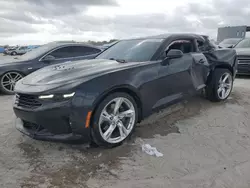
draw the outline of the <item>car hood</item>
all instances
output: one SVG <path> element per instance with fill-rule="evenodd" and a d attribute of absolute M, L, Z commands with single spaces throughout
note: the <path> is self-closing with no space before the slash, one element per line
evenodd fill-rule
<path fill-rule="evenodd" d="M 79 81 L 83 82 L 91 79 L 101 75 L 124 69 L 131 67 L 138 66 L 144 63 L 120 63 L 114 60 L 95 59 L 93 60 L 84 60 L 71 62 L 67 62 L 51 66 L 48 66 L 37 71 L 27 76 L 22 80 L 22 84 L 27 85 L 56 85 L 65 84 L 73 82 Z"/>
<path fill-rule="evenodd" d="M 237 55 L 241 55 L 246 56 L 244 55 L 249 56 L 250 56 L 250 48 L 234 48 L 236 51 Z"/>

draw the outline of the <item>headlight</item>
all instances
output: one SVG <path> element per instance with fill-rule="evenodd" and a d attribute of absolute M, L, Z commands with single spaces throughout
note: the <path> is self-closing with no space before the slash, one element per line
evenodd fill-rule
<path fill-rule="evenodd" d="M 75 92 L 67 94 L 60 94 L 62 95 L 58 94 L 54 95 L 55 94 L 46 95 L 42 95 L 37 98 L 42 99 L 53 99 L 66 98 L 70 98 L 74 96 Z"/>
<path fill-rule="evenodd" d="M 39 96 L 39 99 L 50 99 L 54 97 L 54 95 L 52 94 L 50 95 L 43 95 Z"/>
<path fill-rule="evenodd" d="M 63 98 L 69 98 L 74 96 L 75 92 L 69 94 L 65 94 L 64 93 Z"/>

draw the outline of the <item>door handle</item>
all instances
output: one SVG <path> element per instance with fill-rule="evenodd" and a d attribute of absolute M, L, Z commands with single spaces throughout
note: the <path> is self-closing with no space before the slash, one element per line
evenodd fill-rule
<path fill-rule="evenodd" d="M 204 64 L 205 62 L 205 60 L 204 59 L 200 59 L 199 62 L 200 64 Z"/>

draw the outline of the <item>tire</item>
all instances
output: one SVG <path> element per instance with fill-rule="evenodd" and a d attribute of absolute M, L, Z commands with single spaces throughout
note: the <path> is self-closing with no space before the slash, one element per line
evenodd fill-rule
<path fill-rule="evenodd" d="M 14 94 L 14 87 L 17 81 L 18 81 L 23 78 L 23 75 L 21 73 L 14 71 L 9 71 L 11 72 L 4 73 L 0 78 L 0 89 L 3 94 L 12 95 Z M 12 77 L 13 81 L 9 81 L 7 80 L 11 80 Z M 8 85 L 6 84 L 9 83 Z"/>
<path fill-rule="evenodd" d="M 136 103 L 134 99 L 130 95 L 126 93 L 117 92 L 107 96 L 98 106 L 94 113 L 91 126 L 91 133 L 92 141 L 96 144 L 101 147 L 110 148 L 115 147 L 122 144 L 126 139 L 130 137 L 133 131 L 138 120 L 138 108 Z M 118 111 L 116 116 L 114 116 L 115 112 L 115 104 L 118 104 L 121 103 L 120 108 L 116 111 Z M 125 112 L 126 110 L 128 117 L 123 117 L 122 112 Z M 106 110 L 107 114 L 104 116 L 102 116 L 104 109 Z M 110 129 L 112 131 L 106 131 Z M 110 134 L 106 133 L 110 132 Z"/>
<path fill-rule="evenodd" d="M 233 87 L 233 79 L 231 71 L 227 69 L 223 69 L 219 68 L 217 70 L 216 68 L 212 74 L 212 78 L 210 82 L 207 86 L 205 92 L 206 98 L 211 101 L 213 102 L 217 102 L 226 100 L 230 95 Z M 223 81 L 227 75 L 228 77 L 225 82 L 227 83 L 222 83 L 222 79 Z M 221 88 L 224 88 L 224 96 L 223 93 L 223 89 Z"/>
<path fill-rule="evenodd" d="M 13 51 L 15 52 L 11 52 L 11 55 L 15 56 L 16 54 L 17 56 L 17 52 Z"/>

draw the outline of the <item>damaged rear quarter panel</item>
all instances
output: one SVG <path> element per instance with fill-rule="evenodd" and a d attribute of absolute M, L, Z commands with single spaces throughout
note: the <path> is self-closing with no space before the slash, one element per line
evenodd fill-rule
<path fill-rule="evenodd" d="M 203 53 L 207 59 L 209 64 L 210 71 L 208 76 L 207 77 L 207 83 L 211 80 L 212 74 L 215 68 L 224 68 L 230 70 L 232 73 L 233 77 L 235 77 L 237 70 L 237 60 L 236 51 L 233 49 L 216 49 L 211 51 L 203 52 Z"/>

